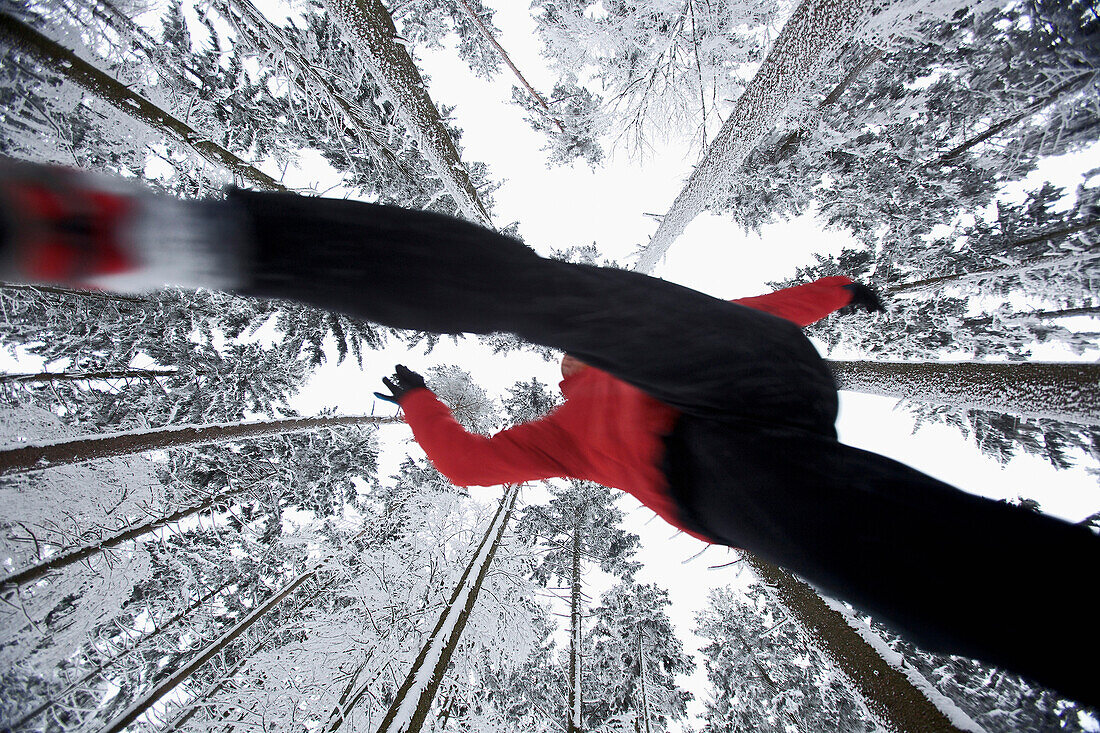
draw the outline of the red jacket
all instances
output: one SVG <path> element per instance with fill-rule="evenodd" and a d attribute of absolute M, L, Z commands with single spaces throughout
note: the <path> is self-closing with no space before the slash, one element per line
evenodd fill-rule
<path fill-rule="evenodd" d="M 682 529 L 660 465 L 663 455 L 663 438 L 671 431 L 679 412 L 630 385 L 594 367 L 588 367 L 559 383 L 566 401 L 544 417 L 509 428 L 489 438 L 468 432 L 454 420 L 450 411 L 429 389 L 410 390 L 400 401 L 415 438 L 436 468 L 457 486 L 489 486 L 558 477 L 578 478 L 626 491 L 678 529 Z M 764 295 L 732 301 L 782 317 L 804 327 L 850 303 L 851 293 L 841 287 L 853 281 L 839 275 Z"/>

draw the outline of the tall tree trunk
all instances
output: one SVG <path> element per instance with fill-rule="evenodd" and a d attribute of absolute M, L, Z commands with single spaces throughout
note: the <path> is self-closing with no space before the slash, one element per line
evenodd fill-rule
<path fill-rule="evenodd" d="M 168 733 L 183 728 L 190 719 L 205 707 L 205 703 L 226 686 L 236 674 L 251 661 L 252 657 L 271 641 L 271 636 L 263 636 L 259 641 L 243 653 L 235 664 L 230 668 L 215 682 L 193 697 L 186 708 L 181 711 L 175 718 L 160 729 L 160 733 Z M 297 612 L 324 593 L 333 581 L 320 584 L 317 592 L 305 599 L 292 613 Z M 222 719 L 226 718 L 228 713 L 223 713 Z"/>
<path fill-rule="evenodd" d="M 221 494 L 211 495 L 198 504 L 178 510 L 170 514 L 140 525 L 132 526 L 93 542 L 53 554 L 43 561 L 22 570 L 10 574 L 0 579 L 0 593 L 8 593 L 22 586 L 36 581 L 50 573 L 55 572 L 114 548 L 128 541 L 133 540 L 224 503 L 227 499 L 247 492 L 251 487 L 245 486 Z"/>
<path fill-rule="evenodd" d="M 0 384 L 39 382 L 43 383 L 127 379 L 154 380 L 163 377 L 169 377 L 179 375 L 178 369 L 128 369 L 126 370 L 111 370 L 84 372 L 67 372 L 53 373 L 49 372 L 33 373 L 0 373 Z"/>
<path fill-rule="evenodd" d="M 148 125 L 164 136 L 186 145 L 210 162 L 225 168 L 262 189 L 281 191 L 287 190 L 282 184 L 203 135 L 179 119 L 84 60 L 71 51 L 6 12 L 0 14 L 0 39 L 30 55 L 52 72 L 77 84 L 124 113 Z"/>
<path fill-rule="evenodd" d="M 349 42 L 360 50 L 363 62 L 390 101 L 418 144 L 419 150 L 465 217 L 491 227 L 491 219 L 475 188 L 459 155 L 458 151 L 425 87 L 422 77 L 404 46 L 395 40 L 397 33 L 392 19 L 380 0 L 324 0 L 325 6 L 343 30 Z"/>
<path fill-rule="evenodd" d="M 177 687 L 199 668 L 222 650 L 254 624 L 304 582 L 315 575 L 323 563 L 319 562 L 311 569 L 301 574 L 240 621 L 202 652 L 182 666 L 173 674 L 135 702 L 130 707 L 101 730 L 100 733 L 119 733 L 135 721 L 166 695 Z"/>
<path fill-rule="evenodd" d="M 1100 306 L 1087 306 L 1081 307 L 1042 311 L 1032 311 L 1009 314 L 1005 319 L 1022 318 L 1053 319 L 1083 315 L 1100 316 Z M 989 325 L 1001 317 L 987 316 L 963 319 L 963 326 L 974 326 Z"/>
<path fill-rule="evenodd" d="M 466 0 L 458 0 L 459 5 L 463 8 L 481 34 L 498 52 L 506 64 L 543 110 L 546 117 L 552 121 L 561 132 L 565 131 L 563 123 L 555 117 L 544 99 L 527 80 L 513 62 L 509 55 L 496 39 L 482 20 L 475 12 Z"/>
<path fill-rule="evenodd" d="M 828 361 L 841 389 L 846 390 L 1030 417 L 1054 419 L 1089 425 L 1100 425 L 1100 364 L 1084 362 L 1052 363 L 900 362 Z"/>
<path fill-rule="evenodd" d="M 886 293 L 891 295 L 924 289 L 934 285 L 969 282 L 1023 273 L 1033 270 L 1057 266 L 1087 260 L 1100 256 L 1095 245 L 1084 251 L 1060 257 L 1051 258 L 1041 254 L 1027 259 L 1019 263 L 986 268 L 965 273 L 938 276 L 891 286 L 885 289 Z M 1100 220 L 1092 220 L 1074 224 L 1060 229 L 1042 233 L 1004 244 L 1003 249 L 1007 251 L 1014 247 L 1023 246 L 1058 238 L 1100 227 Z"/>
<path fill-rule="evenodd" d="M 641 733 L 651 733 L 650 720 L 651 715 L 650 710 L 647 684 L 646 657 L 643 642 L 643 629 L 639 628 L 638 635 L 638 650 L 640 670 L 640 684 L 642 724 L 640 728 Z"/>
<path fill-rule="evenodd" d="M 583 732 L 582 711 L 582 689 L 581 685 L 582 671 L 582 599 L 581 576 L 582 542 L 582 527 L 581 508 L 578 507 L 573 534 L 570 605 L 570 641 L 567 728 L 568 733 L 579 733 Z"/>
<path fill-rule="evenodd" d="M 343 117 L 342 126 L 348 139 L 357 141 L 383 171 L 400 178 L 414 187 L 421 187 L 416 175 L 397 156 L 385 142 L 386 131 L 372 120 L 367 112 L 344 97 L 333 85 L 325 75 L 306 59 L 281 29 L 275 26 L 248 0 L 222 0 L 220 10 L 233 24 L 241 38 L 258 51 L 269 54 L 279 54 L 283 62 L 292 73 L 287 74 L 287 82 L 296 87 L 306 96 L 321 102 Z"/>
<path fill-rule="evenodd" d="M 888 664 L 879 653 L 852 628 L 841 614 L 830 608 L 810 586 L 783 570 L 745 551 L 744 559 L 775 596 L 807 633 L 810 642 L 832 660 L 847 677 L 854 689 L 862 696 L 870 710 L 891 730 L 901 733 L 958 733 L 961 729 L 901 672 Z"/>
<path fill-rule="evenodd" d="M 660 223 L 658 228 L 636 262 L 635 270 L 650 273 L 674 241 L 717 193 L 726 189 L 732 177 L 755 147 L 774 127 L 788 107 L 805 96 L 812 86 L 819 64 L 851 40 L 876 6 L 871 0 L 803 0 L 794 10 L 756 74 L 746 87 L 717 136 Z"/>
<path fill-rule="evenodd" d="M 499 548 L 519 492 L 519 484 L 507 486 L 504 497 L 479 546 L 473 555 L 430 637 L 418 656 L 385 717 L 377 729 L 377 733 L 417 733 L 421 729 L 475 604 L 488 571 Z M 344 718 L 340 718 L 328 730 L 335 730 Z"/>
<path fill-rule="evenodd" d="M 140 646 L 150 641 L 169 629 L 230 585 L 232 581 L 228 581 L 197 599 L 183 610 L 163 623 L 157 623 L 153 631 L 144 635 L 130 646 L 99 665 L 25 715 L 10 726 L 10 730 L 17 731 L 53 706 L 61 702 L 68 694 L 112 667 Z"/>
<path fill-rule="evenodd" d="M 289 433 L 304 432 L 341 425 L 362 425 L 400 422 L 398 418 L 370 416 L 336 416 L 316 418 L 296 418 L 262 422 L 181 426 L 80 437 L 49 443 L 39 443 L 0 450 L 0 476 L 100 459 L 131 455 L 153 450 L 174 448 Z"/>

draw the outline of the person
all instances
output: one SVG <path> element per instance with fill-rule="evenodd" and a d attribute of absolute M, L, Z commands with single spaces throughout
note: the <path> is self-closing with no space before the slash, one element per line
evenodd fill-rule
<path fill-rule="evenodd" d="M 377 397 L 400 405 L 416 439 L 434 466 L 457 486 L 490 486 L 560 477 L 583 479 L 630 493 L 671 525 L 707 542 L 714 541 L 670 493 L 663 457 L 667 454 L 665 443 L 680 413 L 674 408 L 567 353 L 561 359 L 561 390 L 566 402 L 545 417 L 516 426 L 488 438 L 467 431 L 455 421 L 449 408 L 428 390 L 422 377 L 400 364 L 392 378 L 382 379 L 390 394 L 375 392 Z M 846 306 L 854 306 L 873 312 L 886 310 L 877 295 L 870 289 L 843 276 L 834 276 L 764 295 L 731 301 L 807 326 Z"/>
<path fill-rule="evenodd" d="M 571 384 L 595 390 L 628 387 L 659 404 L 666 423 L 646 430 L 667 429 L 660 446 L 647 437 L 643 453 L 600 456 L 609 463 L 621 458 L 625 484 L 631 471 L 645 474 L 632 489 L 661 485 L 669 500 L 665 515 L 699 536 L 755 553 L 894 627 L 910 640 L 932 651 L 969 655 L 1006 668 L 1088 704 L 1100 703 L 1094 611 L 1086 597 L 1100 560 L 1100 539 L 1086 528 L 961 491 L 893 460 L 838 442 L 836 432 L 837 386 L 827 366 L 797 323 L 746 302 L 728 302 L 641 273 L 544 259 L 515 239 L 449 216 L 360 202 L 230 189 L 225 201 L 181 202 L 81 172 L 2 160 L 0 164 L 0 218 L 3 228 L 0 276 L 128 289 L 172 284 L 224 288 L 249 296 L 290 299 L 394 327 L 445 333 L 511 332 L 535 344 L 556 348 L 589 366 Z M 623 403 L 591 394 L 587 414 L 601 420 L 542 444 L 543 462 L 566 464 L 586 439 L 600 445 L 596 431 L 627 426 L 638 416 L 614 412 Z M 432 401 L 413 375 L 399 370 L 391 396 L 416 414 Z"/>

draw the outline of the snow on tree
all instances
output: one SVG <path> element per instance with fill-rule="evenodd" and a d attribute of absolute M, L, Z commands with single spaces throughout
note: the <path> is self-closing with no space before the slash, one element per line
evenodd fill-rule
<path fill-rule="evenodd" d="M 889 315 L 850 314 L 824 320 L 807 330 L 832 348 L 852 349 L 884 360 L 957 360 L 962 353 L 985 359 L 1009 358 L 1008 364 L 868 365 L 866 369 L 895 369 L 898 376 L 910 366 L 915 370 L 987 370 L 986 376 L 937 391 L 899 380 L 887 393 L 928 403 L 911 403 L 923 421 L 933 418 L 950 423 L 975 438 L 986 451 L 1003 461 L 1017 449 L 1044 456 L 1055 465 L 1068 466 L 1067 449 L 1079 457 L 1096 452 L 1088 406 L 1095 378 L 1087 376 L 1088 363 L 1064 366 L 1019 364 L 1041 343 L 1054 344 L 1081 355 L 1096 347 L 1095 335 L 1085 329 L 1062 326 L 1061 318 L 1092 315 L 1096 296 L 1095 223 L 1097 188 L 1086 179 L 1073 195 L 1049 183 L 972 214 L 944 234 L 892 247 L 893 254 L 884 259 L 868 249 L 846 249 L 836 256 L 816 256 L 816 264 L 798 269 L 796 276 L 775 286 L 843 273 L 867 282 L 879 282 L 890 299 Z M 1082 384 L 1058 379 L 1028 388 L 1025 372 L 1060 369 L 1081 374 Z M 995 370 L 1020 374 L 1002 383 L 1003 397 L 982 401 L 992 390 Z M 850 365 L 846 388 L 870 387 L 867 379 L 858 377 Z M 1022 396 L 1027 391 L 1046 394 L 1040 400 Z M 873 388 L 882 395 L 885 384 Z"/>
<path fill-rule="evenodd" d="M 427 93 L 424 82 L 405 46 L 398 41 L 393 19 L 379 0 L 365 0 L 355 3 L 344 0 L 327 0 L 325 6 L 340 25 L 348 41 L 361 52 L 360 58 L 418 144 L 420 151 L 461 213 L 470 220 L 491 226 L 490 214 L 473 184 L 451 136 L 445 127 L 441 116 Z"/>
<path fill-rule="evenodd" d="M 797 109 L 820 84 L 826 69 L 837 64 L 837 54 L 862 34 L 877 33 L 885 37 L 901 35 L 927 18 L 917 4 L 908 2 L 877 4 L 856 1 L 830 2 L 806 0 L 795 8 L 750 82 L 746 86 L 716 137 L 661 221 L 657 230 L 640 253 L 635 268 L 649 273 L 685 227 L 701 212 L 720 200 L 752 153 L 781 121 L 801 116 Z M 922 9 L 935 17 L 951 12 L 954 4 L 947 2 Z"/>
<path fill-rule="evenodd" d="M 507 417 L 509 426 L 520 424 L 541 418 L 563 402 L 561 398 L 557 393 L 550 392 L 547 385 L 533 377 L 528 381 L 517 381 L 512 387 L 508 388 L 509 396 L 502 401 Z"/>
<path fill-rule="evenodd" d="M 569 730 L 581 730 L 584 712 L 583 665 L 585 655 L 583 626 L 585 598 L 583 586 L 583 568 L 588 563 L 595 563 L 605 572 L 630 579 L 637 570 L 637 563 L 631 560 L 638 542 L 638 537 L 621 529 L 622 512 L 615 506 L 616 494 L 608 488 L 577 480 L 568 480 L 564 488 L 552 487 L 553 496 L 546 506 L 534 505 L 525 508 L 516 531 L 541 550 L 541 557 L 532 569 L 532 577 L 542 585 L 549 585 L 552 580 L 568 582 L 570 612 L 567 696 L 567 708 L 563 713 Z"/>
<path fill-rule="evenodd" d="M 496 402 L 486 391 L 475 383 L 469 373 L 455 365 L 436 365 L 429 370 L 426 379 L 430 389 L 450 408 L 456 421 L 469 431 L 485 435 L 491 434 L 500 425 Z"/>
<path fill-rule="evenodd" d="M 378 733 L 415 733 L 422 728 L 479 595 L 484 581 L 501 543 L 519 493 L 519 485 L 512 485 L 506 488 L 505 494 L 481 542 L 477 547 L 432 632 L 413 665 L 378 728 Z"/>
<path fill-rule="evenodd" d="M 905 669 L 904 664 L 883 655 L 873 634 L 861 635 L 830 602 L 798 578 L 750 553 L 744 553 L 743 557 L 769 595 L 777 602 L 806 646 L 824 657 L 831 669 L 830 674 L 841 677 L 848 688 L 857 696 L 860 706 L 873 719 L 895 731 L 976 731 L 981 729 L 950 701 L 946 699 L 924 678 Z M 763 670 L 765 682 L 772 684 Z"/>
<path fill-rule="evenodd" d="M 1083 6 L 1076 6 L 1077 24 L 1050 21 L 1062 4 L 1039 2 L 991 9 L 980 5 L 962 10 L 947 22 L 932 22 L 878 50 L 856 45 L 843 56 L 835 71 L 821 82 L 818 95 L 844 87 L 841 96 L 809 122 L 799 120 L 771 131 L 738 172 L 732 188 L 706 204 L 711 211 L 726 212 L 747 228 L 811 211 L 824 223 L 849 229 L 865 246 L 884 248 L 883 259 L 895 246 L 915 250 L 936 225 L 952 225 L 958 216 L 988 206 L 1001 186 L 1027 175 L 1040 157 L 1074 150 L 1096 139 L 1095 77 L 1088 70 L 1094 66 L 1096 21 Z M 880 60 L 846 84 L 844 68 L 858 68 L 877 55 Z M 990 124 L 1012 119 L 1013 125 Z"/>
<path fill-rule="evenodd" d="M 245 161 L 218 143 L 207 139 L 189 125 L 127 87 L 68 49 L 11 15 L 5 14 L 0 21 L 0 29 L 7 44 L 30 56 L 33 60 L 116 108 L 150 127 L 156 132 L 186 146 L 213 164 L 224 166 L 234 174 L 264 190 L 287 190 L 278 181 Z"/>
<path fill-rule="evenodd" d="M 877 722 L 861 706 L 829 663 L 811 646 L 807 646 L 786 620 L 784 610 L 771 604 L 762 586 L 751 586 L 744 591 L 717 589 L 710 593 L 708 606 L 698 615 L 696 633 L 710 642 L 702 648 L 709 683 L 702 732 L 709 733 L 750 728 L 771 731 L 835 729 L 850 731 L 872 731 L 878 728 Z"/>
<path fill-rule="evenodd" d="M 691 692 L 680 689 L 675 677 L 690 674 L 695 667 L 693 659 L 686 655 L 667 614 L 670 603 L 667 592 L 655 585 L 621 582 L 606 592 L 592 613 L 595 620 L 586 640 L 590 650 L 585 672 L 585 684 L 589 689 L 602 691 L 589 702 L 589 713 L 585 716 L 586 730 L 598 730 L 618 715 L 631 714 L 641 731 L 667 730 L 669 721 L 682 720 L 686 713 L 686 703 L 694 697 Z"/>
<path fill-rule="evenodd" d="M 351 476 L 370 481 L 376 456 L 370 435 L 344 429 L 322 441 L 316 434 L 209 448 L 191 455 L 170 454 L 168 467 L 161 470 L 168 483 L 152 500 L 138 492 L 103 516 L 70 516 L 71 528 L 48 518 L 65 499 L 74 511 L 80 504 L 80 495 L 67 490 L 66 474 L 84 470 L 83 491 L 100 495 L 119 459 L 95 464 L 100 469 L 56 468 L 37 474 L 34 483 L 7 482 L 5 492 L 45 483 L 46 518 L 38 521 L 28 512 L 32 503 L 20 496 L 11 515 L 25 531 L 38 532 L 42 540 L 33 545 L 48 553 L 51 541 L 57 551 L 45 558 L 51 574 L 18 591 L 20 604 L 30 611 L 41 603 L 49 618 L 69 623 L 66 631 L 41 638 L 47 627 L 23 626 L 24 613 L 5 619 L 5 637 L 28 658 L 13 667 L 10 688 L 19 691 L 20 705 L 4 718 L 71 720 L 74 699 L 87 714 L 108 720 L 162 678 L 166 659 L 186 660 L 202 639 L 211 640 L 257 605 L 306 556 L 300 540 L 286 533 L 284 511 L 321 518 L 342 515 L 357 493 Z M 142 633 L 151 618 L 172 619 L 172 631 L 160 634 Z M 59 669 L 48 663 L 51 653 L 64 655 Z M 55 562 L 75 556 L 89 565 Z M 142 524 L 141 519 L 161 512 L 167 516 Z M 105 600 L 106 591 L 120 594 L 118 603 Z M 19 538 L 7 528 L 4 537 Z"/>
<path fill-rule="evenodd" d="M 653 139 L 674 136 L 699 139 L 702 148 L 744 86 L 744 79 L 764 55 L 773 35 L 791 10 L 790 2 L 771 0 L 724 3 L 642 1 L 630 3 L 545 2 L 539 0 L 533 4 L 545 54 L 561 75 L 548 102 L 557 117 L 567 122 L 563 131 L 534 114 L 528 121 L 550 137 L 551 162 L 563 164 L 580 157 L 595 165 L 603 156 L 603 142 L 626 145 L 637 153 L 651 148 Z"/>

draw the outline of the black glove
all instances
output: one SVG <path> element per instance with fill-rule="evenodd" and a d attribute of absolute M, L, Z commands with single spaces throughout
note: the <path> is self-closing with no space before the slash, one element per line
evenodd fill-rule
<path fill-rule="evenodd" d="M 867 286 L 857 282 L 842 286 L 853 294 L 849 305 L 860 307 L 869 312 L 885 312 L 886 308 L 882 300 L 874 290 Z"/>
<path fill-rule="evenodd" d="M 395 368 L 395 373 L 392 379 L 383 378 L 383 382 L 392 394 L 388 395 L 378 392 L 373 393 L 380 399 L 399 404 L 402 397 L 410 391 L 419 388 L 426 388 L 425 381 L 422 376 L 399 364 Z"/>

